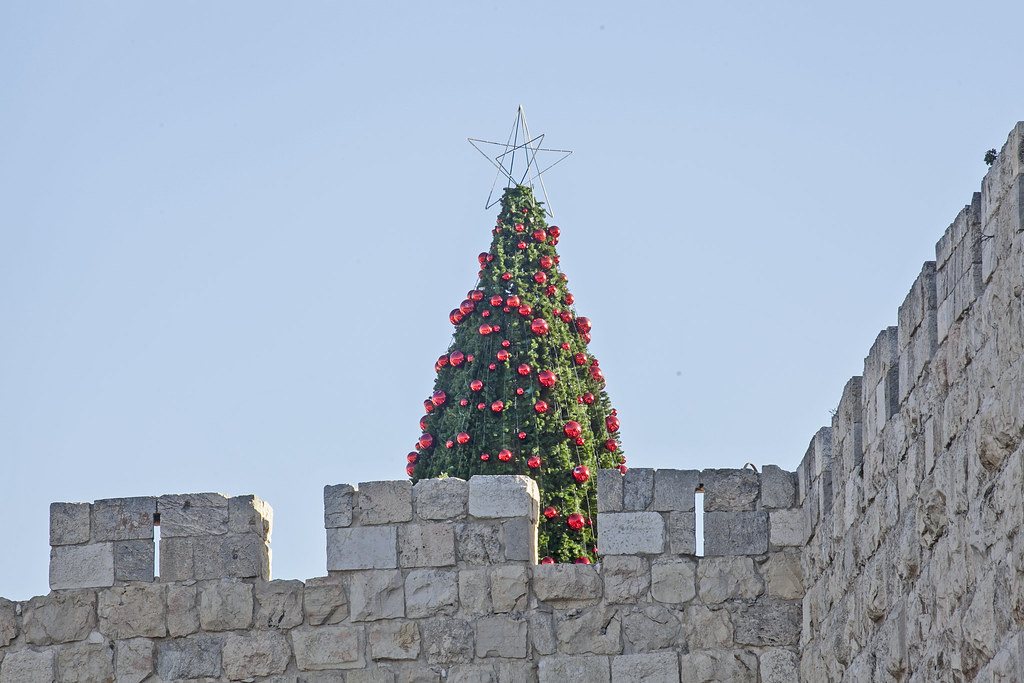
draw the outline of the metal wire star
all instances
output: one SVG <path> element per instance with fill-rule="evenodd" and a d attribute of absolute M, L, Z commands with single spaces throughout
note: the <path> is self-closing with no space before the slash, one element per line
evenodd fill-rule
<path fill-rule="evenodd" d="M 496 142 L 473 138 L 468 138 L 470 144 L 494 165 L 498 170 L 485 207 L 489 209 L 500 202 L 500 197 L 495 200 L 494 195 L 499 179 L 503 177 L 509 182 L 504 186 L 525 185 L 535 189 L 534 182 L 538 183 L 543 193 L 545 209 L 549 216 L 554 216 L 542 174 L 563 161 L 574 152 L 570 150 L 542 148 L 545 133 L 532 138 L 529 131 L 524 109 L 521 104 L 517 110 L 516 120 L 506 143 Z M 554 153 L 562 155 L 542 169 L 537 157 L 541 153 Z M 492 158 L 480 145 L 487 145 L 504 150 Z"/>

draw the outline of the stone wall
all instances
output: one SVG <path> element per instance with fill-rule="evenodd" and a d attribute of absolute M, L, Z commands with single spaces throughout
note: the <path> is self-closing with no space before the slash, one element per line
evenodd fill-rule
<path fill-rule="evenodd" d="M 802 555 L 807 587 L 803 616 L 801 665 L 804 681 L 857 681 L 1024 680 L 1024 476 L 1024 220 L 1024 146 L 1024 123 L 1017 125 L 981 187 L 938 242 L 935 261 L 926 263 L 900 308 L 897 326 L 881 331 L 865 359 L 863 374 L 847 383 L 831 425 L 816 433 L 798 470 L 801 501 L 813 533 Z"/>

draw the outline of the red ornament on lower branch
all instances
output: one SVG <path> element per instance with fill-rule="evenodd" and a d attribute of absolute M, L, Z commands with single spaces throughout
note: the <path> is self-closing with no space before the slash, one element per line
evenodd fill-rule
<path fill-rule="evenodd" d="M 585 465 L 578 465 L 573 469 L 572 473 L 575 480 L 580 483 L 584 483 L 589 480 L 590 476 L 589 468 Z"/>
<path fill-rule="evenodd" d="M 573 513 L 568 516 L 566 523 L 568 527 L 573 530 L 577 531 L 581 529 L 585 526 L 585 519 L 583 515 L 579 513 Z"/>

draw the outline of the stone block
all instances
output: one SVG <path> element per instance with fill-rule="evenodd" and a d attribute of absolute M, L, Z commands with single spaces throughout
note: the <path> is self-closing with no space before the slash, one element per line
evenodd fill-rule
<path fill-rule="evenodd" d="M 767 561 L 763 566 L 762 570 L 767 586 L 767 593 L 769 597 L 786 600 L 795 600 L 804 597 L 803 576 L 800 553 L 796 552 L 778 552 L 770 554 Z"/>
<path fill-rule="evenodd" d="M 673 652 L 658 652 L 641 654 L 614 656 L 611 661 L 611 672 L 612 680 L 616 683 L 680 683 L 679 662 L 677 655 Z"/>
<path fill-rule="evenodd" d="M 496 566 L 490 573 L 490 585 L 493 609 L 497 613 L 503 613 L 526 610 L 528 600 L 528 589 L 529 573 L 526 565 L 512 564 Z"/>
<path fill-rule="evenodd" d="M 306 621 L 309 625 L 318 626 L 324 624 L 335 624 L 341 622 L 347 618 L 349 613 L 349 604 L 344 585 L 337 576 L 310 578 L 305 583 L 303 594 L 303 608 Z"/>
<path fill-rule="evenodd" d="M 168 635 L 172 637 L 179 637 L 197 632 L 200 627 L 198 601 L 198 588 L 194 585 L 181 585 L 173 584 L 167 586 L 167 617 Z"/>
<path fill-rule="evenodd" d="M 482 522 L 468 521 L 455 524 L 456 545 L 458 558 L 462 563 L 474 565 L 486 565 L 497 564 L 503 561 L 504 557 L 501 546 L 501 527 L 499 522 Z"/>
<path fill-rule="evenodd" d="M 90 539 L 90 513 L 91 507 L 89 503 L 70 503 L 56 502 L 50 504 L 50 545 L 69 545 L 87 543 Z"/>
<path fill-rule="evenodd" d="M 796 651 L 779 648 L 772 648 L 761 652 L 759 659 L 760 674 L 762 683 L 789 683 L 799 680 L 799 657 Z"/>
<path fill-rule="evenodd" d="M 105 681 L 113 681 L 114 672 L 113 651 L 111 647 L 104 643 L 96 643 L 86 642 L 64 646 L 58 650 L 57 661 L 57 679 L 62 683 L 95 683 Z"/>
<path fill-rule="evenodd" d="M 601 571 L 604 581 L 604 596 L 607 603 L 612 604 L 631 604 L 645 599 L 651 586 L 651 575 L 647 560 L 641 557 L 633 556 L 614 556 L 606 555 L 601 557 Z"/>
<path fill-rule="evenodd" d="M 665 551 L 665 525 L 662 516 L 656 512 L 624 512 L 622 513 L 599 513 L 597 521 L 601 552 L 611 555 L 652 554 L 659 554 Z"/>
<path fill-rule="evenodd" d="M 497 615 L 480 617 L 474 621 L 475 633 L 476 657 L 484 657 L 523 658 L 527 656 L 528 650 L 528 622 L 520 616 Z"/>
<path fill-rule="evenodd" d="M 116 683 L 142 683 L 154 672 L 156 663 L 154 642 L 145 638 L 136 638 L 117 641 L 115 649 L 116 667 Z"/>
<path fill-rule="evenodd" d="M 325 529 L 351 527 L 355 505 L 356 492 L 353 486 L 346 484 L 328 485 L 324 487 L 324 519 Z"/>
<path fill-rule="evenodd" d="M 269 542 L 271 538 L 273 517 L 273 511 L 269 503 L 253 495 L 231 497 L 228 502 L 228 532 L 235 534 L 253 534 L 261 539 Z"/>
<path fill-rule="evenodd" d="M 621 610 L 623 638 L 625 642 L 625 652 L 647 652 L 671 648 L 681 648 L 683 644 L 679 612 L 659 604 L 648 603 Z"/>
<path fill-rule="evenodd" d="M 16 603 L 0 597 L 0 648 L 7 647 L 14 638 L 16 638 L 19 632 L 18 608 Z"/>
<path fill-rule="evenodd" d="M 92 504 L 91 535 L 91 542 L 96 543 L 127 540 L 152 540 L 154 536 L 154 515 L 157 511 L 156 499 L 152 497 L 135 497 L 98 500 Z"/>
<path fill-rule="evenodd" d="M 113 640 L 141 637 L 161 638 L 167 635 L 166 616 L 165 587 L 161 584 L 136 584 L 113 587 L 99 592 L 97 609 L 100 632 Z"/>
<path fill-rule="evenodd" d="M 665 515 L 669 552 L 674 555 L 696 555 L 695 511 L 688 512 L 670 512 Z"/>
<path fill-rule="evenodd" d="M 538 665 L 538 683 L 565 683 L 569 681 L 585 681 L 589 683 L 611 683 L 609 658 L 602 656 L 564 656 L 560 655 L 541 658 Z"/>
<path fill-rule="evenodd" d="M 623 476 L 619 470 L 614 469 L 599 469 L 597 475 L 598 512 L 618 512 L 623 510 Z"/>
<path fill-rule="evenodd" d="M 214 536 L 199 536 L 188 539 L 165 539 L 172 543 L 176 540 L 190 541 L 193 547 L 194 569 L 194 578 L 201 580 L 227 578 L 270 578 L 270 551 L 268 543 L 256 534 L 245 533 Z M 161 548 L 161 564 L 163 559 Z M 162 537 L 161 544 L 165 541 Z"/>
<path fill-rule="evenodd" d="M 112 542 L 70 546 L 55 546 L 50 549 L 49 582 L 51 590 L 104 587 L 112 586 L 114 582 L 114 551 Z"/>
<path fill-rule="evenodd" d="M 592 565 L 549 564 L 533 566 L 533 591 L 537 599 L 544 602 L 568 602 L 573 603 L 595 601 L 602 596 L 602 581 L 596 567 Z"/>
<path fill-rule="evenodd" d="M 744 511 L 742 512 L 706 512 L 704 516 L 704 551 L 706 556 L 721 555 L 753 555 L 768 552 L 768 513 L 764 511 Z"/>
<path fill-rule="evenodd" d="M 222 644 L 220 640 L 205 634 L 201 634 L 186 637 L 159 641 L 157 645 L 157 675 L 164 681 L 173 681 L 208 678 L 218 678 L 221 674 Z"/>
<path fill-rule="evenodd" d="M 769 512 L 770 544 L 774 546 L 803 547 L 807 540 L 810 531 L 806 512 L 801 508 L 785 510 L 773 510 Z"/>
<path fill-rule="evenodd" d="M 652 509 L 658 511 L 673 511 L 690 512 L 694 511 L 696 490 L 700 482 L 700 472 L 696 470 L 679 470 L 661 469 L 654 472 L 654 492 Z"/>
<path fill-rule="evenodd" d="M 405 605 L 404 582 L 401 570 L 376 570 L 353 573 L 350 578 L 349 589 L 350 612 L 352 621 L 372 621 L 382 619 L 400 618 L 405 616 Z"/>
<path fill-rule="evenodd" d="M 649 509 L 653 501 L 654 489 L 654 470 L 649 468 L 630 468 L 623 478 L 623 511 L 645 511 Z"/>
<path fill-rule="evenodd" d="M 489 583 L 489 569 L 464 569 L 459 572 L 458 582 L 459 586 L 459 599 L 462 610 L 466 613 L 472 615 L 490 614 L 492 610 Z"/>
<path fill-rule="evenodd" d="M 677 604 L 687 603 L 696 596 L 696 563 L 690 560 L 657 562 L 651 564 L 651 594 L 654 600 L 664 603 Z"/>
<path fill-rule="evenodd" d="M 521 561 L 535 564 L 539 561 L 537 555 L 538 541 L 537 523 L 527 518 L 514 518 L 506 520 L 501 523 L 501 531 L 504 559 L 508 561 Z"/>
<path fill-rule="evenodd" d="M 401 525 L 398 532 L 399 550 L 399 567 L 428 567 L 449 566 L 455 564 L 455 541 L 453 525 L 446 523 L 414 523 Z"/>
<path fill-rule="evenodd" d="M 471 662 L 474 655 L 474 631 L 471 622 L 465 620 L 449 617 L 438 617 L 421 622 L 423 645 L 428 663 L 443 666 L 449 666 L 453 664 Z"/>
<path fill-rule="evenodd" d="M 96 626 L 96 595 L 91 591 L 69 591 L 34 597 L 23 606 L 23 631 L 26 642 L 33 645 L 45 645 L 84 640 Z"/>
<path fill-rule="evenodd" d="M 370 525 L 391 524 L 412 521 L 412 483 L 406 479 L 399 481 L 385 481 L 363 482 L 359 483 L 358 504 L 358 517 L 357 524 L 362 525 Z"/>
<path fill-rule="evenodd" d="M 704 512 L 719 511 L 747 511 L 755 509 L 760 491 L 759 474 L 748 469 L 706 469 L 701 472 L 701 477 L 704 488 Z"/>
<path fill-rule="evenodd" d="M 255 620 L 256 629 L 289 629 L 301 624 L 303 620 L 303 582 L 296 580 L 276 580 L 274 581 L 260 581 L 255 584 L 255 594 L 257 606 Z"/>
<path fill-rule="evenodd" d="M 409 572 L 405 579 L 405 592 L 406 616 L 410 618 L 422 618 L 444 614 L 451 615 L 458 609 L 458 573 L 454 571 L 427 569 L 416 569 Z"/>
<path fill-rule="evenodd" d="M 230 634 L 224 643 L 222 652 L 224 675 L 231 681 L 251 680 L 256 677 L 276 675 L 284 673 L 291 657 L 291 651 L 286 636 L 277 632 L 265 631 L 246 634 Z"/>
<path fill-rule="evenodd" d="M 362 627 L 353 626 L 321 626 L 307 629 L 296 629 L 291 632 L 296 663 L 299 671 L 311 671 L 364 668 Z"/>
<path fill-rule="evenodd" d="M 797 483 L 795 473 L 786 471 L 775 465 L 763 465 L 760 478 L 761 488 L 761 506 L 765 509 L 781 509 L 790 508 L 796 505 Z"/>
<path fill-rule="evenodd" d="M 419 630 L 417 623 L 413 621 L 392 620 L 372 623 L 368 628 L 368 640 L 371 659 L 376 661 L 383 660 L 416 660 L 421 648 L 421 642 Z"/>
<path fill-rule="evenodd" d="M 559 652 L 567 654 L 597 654 L 602 655 L 619 654 L 623 651 L 621 638 L 622 626 L 619 612 L 615 608 L 604 605 L 598 605 L 590 608 L 557 611 L 555 617 L 555 626 Z"/>
<path fill-rule="evenodd" d="M 362 569 L 385 569 L 398 567 L 397 536 L 397 528 L 393 526 L 379 526 L 375 527 L 333 528 L 327 530 L 327 571 Z"/>
<path fill-rule="evenodd" d="M 153 541 L 147 540 L 129 540 L 113 542 L 114 562 L 114 579 L 118 582 L 126 581 L 149 582 L 154 581 L 155 555 L 155 545 Z"/>
<path fill-rule="evenodd" d="M 229 529 L 229 507 L 228 498 L 218 493 L 197 493 L 193 494 L 180 494 L 160 496 L 157 500 L 160 515 L 161 539 L 191 536 L 227 534 Z"/>
<path fill-rule="evenodd" d="M 415 513 L 418 518 L 424 520 L 445 520 L 462 518 L 467 512 L 469 493 L 469 483 L 463 479 L 452 477 L 436 479 L 424 479 L 417 482 L 413 488 L 413 494 Z"/>
<path fill-rule="evenodd" d="M 199 616 L 202 629 L 206 631 L 221 631 L 247 629 L 252 625 L 254 605 L 252 584 L 230 579 L 222 579 L 203 586 L 200 591 Z"/>
<path fill-rule="evenodd" d="M 680 668 L 681 680 L 685 682 L 696 681 L 706 682 L 719 681 L 734 683 L 758 683 L 758 664 L 757 657 L 754 653 L 742 650 L 732 650 L 722 649 L 709 651 L 694 651 L 680 656 Z M 790 683 L 800 680 L 794 677 Z"/>
<path fill-rule="evenodd" d="M 753 605 L 742 605 L 731 615 L 735 628 L 735 641 L 740 644 L 758 646 L 795 646 L 799 644 L 802 619 L 801 605 L 797 604 L 778 602 L 767 602 Z"/>
<path fill-rule="evenodd" d="M 699 560 L 697 568 L 698 589 L 701 602 L 707 605 L 714 605 L 730 600 L 739 600 L 752 601 L 764 592 L 764 582 L 756 570 L 751 557 L 733 556 L 724 557 L 706 557 Z"/>
<path fill-rule="evenodd" d="M 682 620 L 687 646 L 690 651 L 733 647 L 733 626 L 728 612 L 724 609 L 712 610 L 701 604 L 692 604 L 684 610 Z M 683 679 L 689 681 L 686 676 L 684 670 Z"/>
<path fill-rule="evenodd" d="M 551 613 L 536 610 L 532 610 L 527 613 L 529 628 L 530 639 L 534 655 L 547 655 L 554 654 L 557 649 L 557 640 L 554 627 L 554 621 Z"/>
<path fill-rule="evenodd" d="M 55 652 L 51 650 L 36 651 L 28 649 L 24 649 L 14 652 L 7 653 L 0 664 L 0 683 L 52 683 L 56 680 L 55 661 Z"/>
<path fill-rule="evenodd" d="M 536 523 L 539 517 L 539 493 L 536 482 L 529 477 L 521 475 L 477 475 L 469 479 L 469 496 L 468 509 L 471 516 L 484 519 L 495 518 L 525 517 Z"/>

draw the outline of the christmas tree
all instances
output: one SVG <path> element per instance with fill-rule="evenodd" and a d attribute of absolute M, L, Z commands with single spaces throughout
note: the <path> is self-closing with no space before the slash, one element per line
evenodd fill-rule
<path fill-rule="evenodd" d="M 536 200 L 531 187 L 515 184 L 504 191 L 490 249 L 479 255 L 479 281 L 457 308 L 449 313 L 456 330 L 449 351 L 436 360 L 437 378 L 432 396 L 423 402 L 426 413 L 419 423 L 423 433 L 408 456 L 407 473 L 414 479 L 449 476 L 467 479 L 474 474 L 526 474 L 537 481 L 541 497 L 539 552 L 543 562 L 590 562 L 596 560 L 596 468 L 626 467 L 619 439 L 619 420 L 605 391 L 605 380 L 597 359 L 586 349 L 591 337 L 591 321 L 576 316 L 566 277 L 560 270 L 556 248 L 561 232 L 558 226 L 547 225 L 544 204 Z"/>

